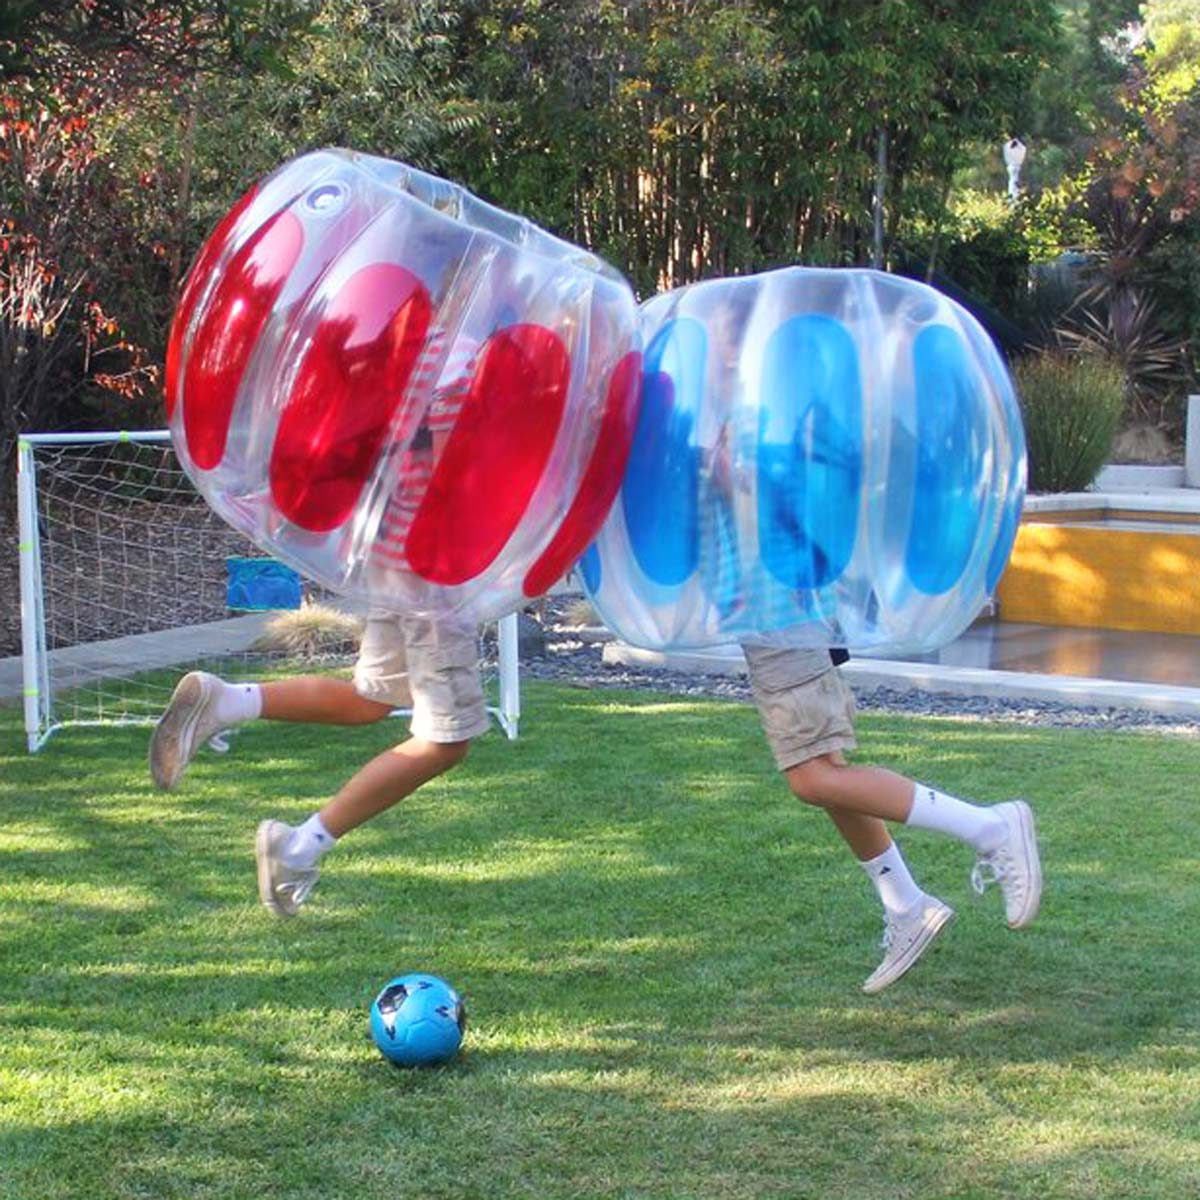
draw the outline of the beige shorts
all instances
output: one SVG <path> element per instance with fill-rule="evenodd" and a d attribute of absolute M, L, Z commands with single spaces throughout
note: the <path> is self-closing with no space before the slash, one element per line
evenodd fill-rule
<path fill-rule="evenodd" d="M 368 618 L 354 673 L 354 689 L 365 698 L 400 708 L 412 707 L 411 733 L 415 736 L 438 744 L 469 740 L 484 733 L 490 727 L 478 664 L 479 653 L 476 629 L 412 616 L 385 615 Z"/>
<path fill-rule="evenodd" d="M 752 691 L 776 765 L 781 772 L 818 756 L 855 748 L 854 721 L 855 707 L 852 693 L 825 650 L 755 646 L 743 646 Z"/>

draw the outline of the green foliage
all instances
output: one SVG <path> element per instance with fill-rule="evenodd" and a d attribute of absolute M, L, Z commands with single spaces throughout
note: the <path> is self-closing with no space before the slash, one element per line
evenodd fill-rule
<path fill-rule="evenodd" d="M 28 70 L 27 87 L 40 99 L 57 69 L 89 70 L 105 102 L 93 128 L 123 227 L 139 254 L 91 257 L 89 278 L 132 342 L 159 361 L 179 281 L 204 237 L 247 185 L 292 155 L 330 143 L 403 159 L 447 176 L 605 256 L 629 275 L 641 295 L 706 276 L 737 274 L 797 262 L 837 265 L 870 262 L 875 251 L 873 199 L 882 190 L 884 262 L 894 267 L 935 262 L 1011 316 L 1019 311 L 1025 264 L 1049 255 L 1047 230 L 1030 221 L 1028 205 L 997 220 L 961 220 L 945 213 L 951 184 L 982 143 L 992 144 L 1028 111 L 1032 82 L 1061 49 L 1057 6 L 1050 0 L 1021 0 L 1002 6 L 910 0 L 869 5 L 776 3 L 772 0 L 677 0 L 645 6 L 605 0 L 188 0 L 181 4 L 56 0 L 45 5 L 16 4 L 0 18 L 0 36 Z M 1113 1 L 1089 6 L 1088 46 L 1128 5 Z M 1068 16 L 1078 27 L 1082 4 L 1068 4 Z"/>
<path fill-rule="evenodd" d="M 976 140 L 1002 123 L 1021 105 L 1027 75 L 1052 51 L 1055 23 L 1052 4 L 1026 0 L 1001 12 L 971 3 L 931 4 L 909 0 L 863 7 L 826 2 L 803 6 L 715 1 L 633 6 L 579 1 L 555 3 L 467 5 L 460 39 L 463 67 L 488 117 L 448 160 L 455 173 L 504 207 L 517 208 L 615 260 L 645 292 L 706 276 L 740 273 L 794 262 L 863 263 L 872 257 L 873 194 L 883 184 L 885 257 L 907 237 L 912 222 L 932 224 L 945 203 L 946 183 Z M 876 157 L 882 140 L 886 144 L 881 178 Z"/>
<path fill-rule="evenodd" d="M 132 87 L 163 88 L 199 72 L 236 74 L 242 71 L 286 71 L 285 59 L 296 38 L 313 29 L 320 0 L 42 0 L 9 0 L 0 12 L 0 75 L 62 82 L 64 75 L 84 73 L 92 85 L 116 93 Z"/>
<path fill-rule="evenodd" d="M 1085 491 L 1108 458 L 1124 407 L 1123 375 L 1119 367 L 1097 356 L 1042 352 L 1018 361 L 1013 371 L 1022 412 L 1027 442 L 1030 490 L 1036 492 Z"/>
<path fill-rule="evenodd" d="M 967 189 L 955 195 L 946 214 L 932 230 L 921 229 L 908 240 L 909 259 L 907 265 L 911 274 L 928 273 L 931 278 L 943 276 L 1011 319 L 1019 319 L 1028 285 L 1030 254 L 1020 209 L 1010 204 L 1004 194 Z"/>
<path fill-rule="evenodd" d="M 1080 226 L 1065 215 L 1066 189 L 1023 195 L 1013 204 L 1004 192 L 963 187 L 952 195 L 945 215 L 935 227 L 922 226 L 907 240 L 903 268 L 908 275 L 963 289 L 979 307 L 991 310 L 991 332 L 1017 354 L 1054 341 L 1053 328 L 1076 302 L 1081 287 L 1075 275 L 1063 269 L 1063 255 Z"/>
<path fill-rule="evenodd" d="M 1149 253 L 1148 273 L 1155 282 L 1154 293 L 1159 305 L 1163 334 L 1173 344 L 1183 347 L 1188 357 L 1181 372 L 1189 383 L 1200 377 L 1200 213 L 1193 213 L 1175 227 L 1171 236 Z"/>
<path fill-rule="evenodd" d="M 1125 128 L 1097 142 L 1089 166 L 1090 178 L 1073 206 L 1073 216 L 1087 225 L 1090 260 L 1085 286 L 1061 331 L 1069 343 L 1106 354 L 1122 365 L 1131 412 L 1139 418 L 1162 423 L 1180 420 L 1179 401 L 1191 378 L 1187 339 L 1195 326 L 1197 301 L 1187 293 L 1187 271 L 1200 229 L 1200 94 L 1164 110 L 1136 89 L 1125 104 Z"/>
<path fill-rule="evenodd" d="M 1079 171 L 1087 158 L 1091 139 L 1111 129 L 1120 118 L 1119 91 L 1129 68 L 1129 53 L 1119 37 L 1122 30 L 1139 19 L 1139 0 L 1058 0 L 1062 37 L 1051 66 L 1031 77 L 1018 131 L 1031 148 L 1022 179 L 1033 192 L 1056 187 Z"/>
<path fill-rule="evenodd" d="M 1168 108 L 1186 99 L 1200 84 L 1200 0 L 1146 0 L 1142 7 L 1148 43 L 1143 55 L 1156 104 Z"/>
<path fill-rule="evenodd" d="M 211 80 L 200 100 L 197 136 L 197 170 L 201 227 L 210 226 L 224 211 L 234 178 L 240 187 L 294 155 L 325 146 L 339 146 L 403 160 L 436 169 L 442 145 L 465 133 L 478 119 L 476 109 L 459 87 L 451 37 L 455 20 L 453 8 L 443 3 L 374 3 L 367 0 L 348 0 L 324 9 L 320 30 L 306 39 L 296 58 L 304 67 L 288 78 L 271 82 Z"/>
<path fill-rule="evenodd" d="M 1159 305 L 1148 289 L 1126 286 L 1105 294 L 1088 289 L 1057 331 L 1063 344 L 1086 354 L 1104 356 L 1120 370 L 1129 413 L 1133 418 L 1162 422 L 1187 373 L 1186 347 L 1167 330 Z"/>

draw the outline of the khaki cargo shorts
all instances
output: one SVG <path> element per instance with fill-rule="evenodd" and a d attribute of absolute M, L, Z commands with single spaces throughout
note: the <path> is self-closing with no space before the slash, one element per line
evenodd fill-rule
<path fill-rule="evenodd" d="M 437 744 L 469 740 L 485 732 L 490 727 L 478 664 L 479 652 L 476 628 L 415 617 L 390 614 L 369 616 L 354 673 L 354 689 L 365 698 L 400 708 L 412 707 L 411 735 Z"/>
<path fill-rule="evenodd" d="M 751 688 L 777 769 L 783 771 L 821 755 L 854 749 L 857 744 L 854 733 L 854 696 L 825 650 L 743 645 Z"/>

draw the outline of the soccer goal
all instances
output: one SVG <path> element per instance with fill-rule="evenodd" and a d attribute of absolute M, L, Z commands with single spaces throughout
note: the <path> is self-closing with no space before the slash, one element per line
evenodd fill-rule
<path fill-rule="evenodd" d="M 166 431 L 81 434 L 26 434 L 18 445 L 18 513 L 25 726 L 30 753 L 38 750 L 54 732 L 66 727 L 153 723 L 161 713 L 182 672 L 202 668 L 235 680 L 293 671 L 340 670 L 352 664 L 357 647 L 353 619 L 331 595 L 305 582 L 301 610 L 291 613 L 231 610 L 230 567 L 262 554 L 209 509 L 178 463 Z M 509 738 L 517 737 L 520 703 L 516 615 L 511 615 L 481 632 L 481 658 L 491 713 Z"/>

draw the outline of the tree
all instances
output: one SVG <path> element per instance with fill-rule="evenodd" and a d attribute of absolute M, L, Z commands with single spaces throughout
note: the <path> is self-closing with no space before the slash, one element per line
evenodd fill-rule
<path fill-rule="evenodd" d="M 403 160 L 437 171 L 442 147 L 478 120 L 478 109 L 464 93 L 452 51 L 452 33 L 456 19 L 453 6 L 424 0 L 344 0 L 323 10 L 319 32 L 306 37 L 296 52 L 305 68 L 265 82 L 247 79 L 209 79 L 203 88 L 197 125 L 198 211 L 188 236 L 192 248 L 248 183 L 293 156 L 323 146 L 339 146 Z M 144 110 L 140 118 L 147 133 L 163 128 Z"/>
<path fill-rule="evenodd" d="M 471 180 L 500 205 L 518 209 L 617 261 L 645 292 L 712 274 L 727 274 L 798 261 L 842 263 L 871 259 L 875 197 L 883 190 L 885 259 L 916 217 L 930 217 L 945 205 L 950 175 L 980 136 L 996 137 L 1022 105 L 1031 75 L 1053 46 L 1055 17 L 1051 0 L 1021 0 L 1001 8 L 973 3 L 894 0 L 886 4 L 852 5 L 836 2 L 677 0 L 651 5 L 597 0 L 535 0 L 524 3 L 464 3 L 456 56 L 485 118 L 449 160 L 460 176 Z"/>
<path fill-rule="evenodd" d="M 1123 366 L 1131 418 L 1177 425 L 1181 414 L 1175 402 L 1197 367 L 1187 354 L 1200 332 L 1200 303 L 1195 292 L 1200 275 L 1200 50 L 1189 23 L 1190 10 L 1200 10 L 1193 0 L 1165 0 L 1145 6 L 1150 30 L 1158 32 L 1133 61 L 1119 97 L 1120 124 L 1093 144 L 1081 200 L 1075 209 L 1090 226 L 1092 259 L 1088 286 L 1078 301 L 1079 316 L 1065 331 L 1070 339 L 1101 348 Z"/>
<path fill-rule="evenodd" d="M 1141 7 L 1148 43 L 1144 59 L 1157 104 L 1167 106 L 1184 101 L 1200 86 L 1200 0 L 1149 0 Z"/>
<path fill-rule="evenodd" d="M 155 194 L 154 180 L 147 171 L 124 176 L 114 165 L 111 133 L 131 109 L 175 95 L 195 97 L 195 81 L 213 72 L 277 66 L 288 41 L 311 26 L 316 6 L 296 0 L 144 0 L 53 0 L 37 4 L 19 2 L 6 8 L 0 27 L 0 107 L 4 117 L 0 146 L 0 197 L 4 239 L 0 249 L 0 401 L 0 478 L 11 462 L 11 438 L 19 428 L 84 419 L 83 407 L 105 394 L 117 412 L 149 396 L 157 372 L 146 346 L 158 341 L 182 259 L 180 236 L 188 211 L 190 159 L 186 135 L 175 187 L 159 186 L 158 195 L 174 194 L 173 212 L 157 212 L 153 222 L 145 221 L 145 196 Z"/>

